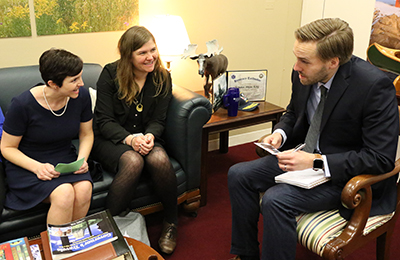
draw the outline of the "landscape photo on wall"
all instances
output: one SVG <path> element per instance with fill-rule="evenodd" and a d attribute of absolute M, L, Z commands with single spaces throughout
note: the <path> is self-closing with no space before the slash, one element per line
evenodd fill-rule
<path fill-rule="evenodd" d="M 139 18 L 139 0 L 34 0 L 34 5 L 37 31 L 37 35 L 47 35 L 94 32 L 115 31 L 125 30 L 134 24 L 138 24 Z"/>
<path fill-rule="evenodd" d="M 33 6 L 29 6 L 29 0 L 0 0 L 0 38 L 11 37 L 22 37 L 31 36 L 31 32 L 35 31 L 37 36 L 48 35 L 83 33 L 113 31 L 120 31 L 125 30 L 133 25 L 137 25 L 139 21 L 139 0 L 33 0 Z M 34 21 L 33 26 L 30 21 Z M 32 25 L 36 30 L 32 30 Z"/>
<path fill-rule="evenodd" d="M 374 14 L 372 24 L 370 40 L 370 44 L 377 43 L 385 47 L 395 49 L 400 49 L 400 0 L 376 0 Z"/>
<path fill-rule="evenodd" d="M 13 37 L 22 37 L 31 36 L 30 11 L 29 7 L 28 0 L 0 0 L 0 38 Z"/>

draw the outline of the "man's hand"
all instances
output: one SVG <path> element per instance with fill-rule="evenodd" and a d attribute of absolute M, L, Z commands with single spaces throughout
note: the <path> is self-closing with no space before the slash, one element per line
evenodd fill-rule
<path fill-rule="evenodd" d="M 267 143 L 272 145 L 273 146 L 278 149 L 281 146 L 282 142 L 282 135 L 279 133 L 276 133 L 269 135 L 262 140 L 263 143 Z"/>
<path fill-rule="evenodd" d="M 276 156 L 278 160 L 278 164 L 281 169 L 285 171 L 289 171 L 302 170 L 309 168 L 312 168 L 313 164 L 313 161 L 315 157 L 314 154 L 301 151 L 293 152 L 293 149 L 279 153 Z"/>

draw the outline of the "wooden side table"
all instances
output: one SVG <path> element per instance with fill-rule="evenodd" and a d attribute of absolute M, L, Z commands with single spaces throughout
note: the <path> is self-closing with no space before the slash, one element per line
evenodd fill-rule
<path fill-rule="evenodd" d="M 208 151 L 209 135 L 215 133 L 219 133 L 220 141 L 220 146 L 219 150 L 224 153 L 228 152 L 229 143 L 229 131 L 235 129 L 241 128 L 268 122 L 272 122 L 273 126 L 280 120 L 280 118 L 285 111 L 285 109 L 283 108 L 268 102 L 258 102 L 260 106 L 255 110 L 250 112 L 238 111 L 238 115 L 235 117 L 229 117 L 227 114 L 227 110 L 223 108 L 218 109 L 211 117 L 211 119 L 203 126 L 202 135 L 201 182 L 200 188 L 201 198 L 201 207 L 207 204 L 207 178 L 208 168 L 210 163 L 207 158 Z"/>

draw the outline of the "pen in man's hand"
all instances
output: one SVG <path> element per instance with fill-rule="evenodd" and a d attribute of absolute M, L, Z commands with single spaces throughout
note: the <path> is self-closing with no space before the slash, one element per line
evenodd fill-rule
<path fill-rule="evenodd" d="M 304 143 L 302 144 L 300 144 L 296 146 L 292 152 L 296 152 L 304 148 L 306 144 Z"/>

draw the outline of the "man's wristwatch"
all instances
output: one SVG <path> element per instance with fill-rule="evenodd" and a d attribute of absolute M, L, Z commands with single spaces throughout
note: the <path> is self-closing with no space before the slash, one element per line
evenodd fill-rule
<path fill-rule="evenodd" d="M 316 171 L 321 170 L 319 169 L 324 169 L 324 163 L 321 155 L 319 154 L 315 154 L 315 157 L 313 161 L 313 170 Z"/>

